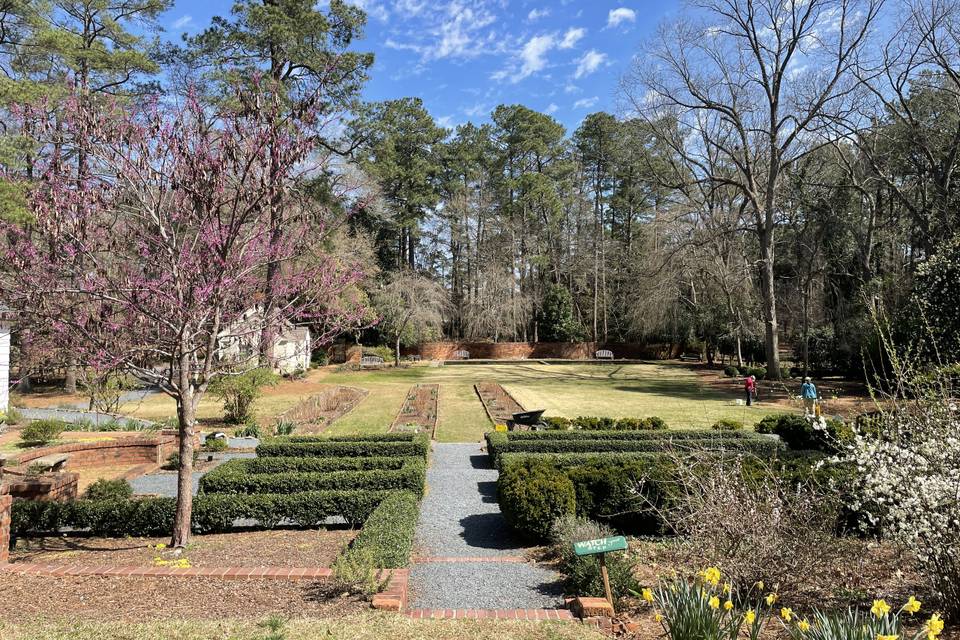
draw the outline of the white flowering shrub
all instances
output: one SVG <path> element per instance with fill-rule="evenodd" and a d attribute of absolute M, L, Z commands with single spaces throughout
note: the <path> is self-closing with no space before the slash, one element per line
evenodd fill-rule
<path fill-rule="evenodd" d="M 882 408 L 875 419 L 856 429 L 846 456 L 857 465 L 859 473 L 858 507 L 885 536 L 910 548 L 916 556 L 921 570 L 938 596 L 946 614 L 955 619 L 960 618 L 960 408 L 956 399 L 957 367 L 922 368 L 893 349 L 888 380 L 897 385 L 878 402 Z"/>

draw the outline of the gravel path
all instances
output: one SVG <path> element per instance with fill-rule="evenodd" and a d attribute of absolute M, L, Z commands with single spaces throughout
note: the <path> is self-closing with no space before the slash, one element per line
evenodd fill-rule
<path fill-rule="evenodd" d="M 72 423 L 78 422 L 82 420 L 89 420 L 96 424 L 118 420 L 124 422 L 131 420 L 146 425 L 152 424 L 148 421 L 141 420 L 134 418 L 130 418 L 97 412 L 77 409 L 52 409 L 24 408 L 18 410 L 24 418 L 29 420 L 54 419 Z"/>
<path fill-rule="evenodd" d="M 477 444 L 447 444 L 435 443 L 427 476 L 428 492 L 422 503 L 416 534 L 415 545 L 419 556 L 476 558 L 484 557 L 521 556 L 525 548 L 512 534 L 496 503 L 496 470 L 490 466 L 488 457 Z M 463 562 L 417 563 L 410 572 L 411 608 L 479 609 L 552 608 L 558 606 L 562 594 L 556 573 L 528 563 Z"/>

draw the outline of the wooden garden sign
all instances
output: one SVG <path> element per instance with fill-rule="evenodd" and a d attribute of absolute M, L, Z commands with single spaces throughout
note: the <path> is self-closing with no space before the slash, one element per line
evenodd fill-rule
<path fill-rule="evenodd" d="M 577 556 L 599 555 L 599 562 L 607 600 L 613 608 L 614 603 L 610 586 L 608 574 L 605 562 L 605 557 L 606 553 L 625 550 L 628 548 L 626 539 L 622 536 L 609 537 L 579 542 L 574 542 L 574 551 Z"/>

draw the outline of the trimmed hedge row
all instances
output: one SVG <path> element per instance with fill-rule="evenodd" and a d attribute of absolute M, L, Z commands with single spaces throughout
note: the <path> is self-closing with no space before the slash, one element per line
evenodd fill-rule
<path fill-rule="evenodd" d="M 288 457 L 248 458 L 237 458 L 226 461 L 208 473 L 205 477 L 213 475 L 242 473 L 253 474 L 270 474 L 290 472 L 329 472 L 344 471 L 393 470 L 401 469 L 408 461 L 421 461 L 422 458 L 413 456 L 399 457 L 374 457 L 330 458 L 314 457 L 306 458 Z"/>
<path fill-rule="evenodd" d="M 543 420 L 549 430 L 570 430 L 574 429 L 585 430 L 664 430 L 668 428 L 667 424 L 663 419 L 656 416 L 641 418 L 625 418 L 591 417 L 580 416 L 572 419 L 561 417 L 547 417 Z"/>
<path fill-rule="evenodd" d="M 280 494 L 326 490 L 410 490 L 418 496 L 423 496 L 426 470 L 424 460 L 413 458 L 399 469 L 378 469 L 351 471 L 313 472 L 296 471 L 277 473 L 248 473 L 231 468 L 224 471 L 219 469 L 200 478 L 200 494 Z"/>
<path fill-rule="evenodd" d="M 707 431 L 637 432 L 515 432 L 511 433 L 491 432 L 486 435 L 488 453 L 496 466 L 501 455 L 512 452 L 541 453 L 590 453 L 607 452 L 616 453 L 661 451 L 668 446 L 706 450 L 731 449 L 769 457 L 783 448 L 777 439 L 751 433 Z"/>
<path fill-rule="evenodd" d="M 313 527 L 333 516 L 340 516 L 353 525 L 363 522 L 385 498 L 391 495 L 392 491 L 308 491 L 286 495 L 266 494 L 244 495 L 202 495 L 194 498 L 191 527 L 197 534 L 231 530 L 234 520 L 255 519 L 265 528 L 273 528 L 283 521 L 289 521 L 303 527 Z M 171 532 L 175 509 L 175 498 L 145 498 L 129 500 L 80 500 L 65 502 L 16 501 L 12 508 L 11 531 L 16 535 L 59 531 L 64 528 L 89 529 L 93 534 L 113 537 L 163 535 Z"/>
<path fill-rule="evenodd" d="M 366 552 L 371 552 L 375 566 L 382 568 L 398 568 L 407 566 L 413 544 L 415 528 L 419 517 L 419 504 L 417 496 L 410 492 L 400 491 L 391 494 L 373 511 L 364 523 L 360 532 L 344 555 Z"/>
<path fill-rule="evenodd" d="M 331 436 L 312 434 L 280 436 L 270 440 L 282 440 L 292 442 L 405 442 L 409 442 L 417 439 L 418 434 L 412 433 L 381 433 L 379 434 L 364 434 L 337 436 Z"/>
<path fill-rule="evenodd" d="M 499 460 L 498 492 L 501 509 L 508 520 L 518 531 L 533 539 L 542 539 L 554 518 L 558 516 L 556 500 L 547 503 L 542 495 L 547 477 L 556 494 L 564 494 L 556 487 L 569 483 L 575 496 L 574 507 L 565 506 L 564 511 L 595 520 L 605 522 L 625 532 L 646 535 L 662 534 L 665 526 L 660 514 L 670 509 L 676 500 L 677 472 L 673 458 L 658 452 L 594 453 L 506 453 Z M 747 477 L 761 478 L 769 470 L 788 482 L 797 483 L 812 480 L 822 483 L 832 483 L 840 488 L 853 486 L 853 468 L 833 465 L 817 465 L 827 457 L 819 453 L 782 451 L 775 458 L 761 460 L 756 456 L 726 451 L 700 454 L 690 464 L 710 464 L 710 460 L 723 455 L 737 455 L 741 460 Z M 843 521 L 837 524 L 841 529 L 852 520 L 852 514 L 842 514 Z"/>
<path fill-rule="evenodd" d="M 284 438 L 276 438 L 260 443 L 256 449 L 257 457 L 383 457 L 416 456 L 426 459 L 429 449 L 429 437 L 423 436 L 407 441 L 379 441 L 375 440 L 361 441 L 343 441 L 326 439 L 322 440 L 294 441 Z"/>

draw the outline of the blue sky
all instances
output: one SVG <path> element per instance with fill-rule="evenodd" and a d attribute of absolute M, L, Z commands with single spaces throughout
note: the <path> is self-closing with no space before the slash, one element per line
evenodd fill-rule
<path fill-rule="evenodd" d="M 376 62 L 363 97 L 367 100 L 382 100 L 410 96 L 419 96 L 436 119 L 445 126 L 484 121 L 496 105 L 518 103 L 551 114 L 572 131 L 586 114 L 599 110 L 616 111 L 616 86 L 645 36 L 649 35 L 664 16 L 677 9 L 678 0 L 595 1 L 583 0 L 353 0 L 368 12 L 366 35 L 356 48 L 375 52 Z M 163 20 L 169 38 L 178 40 L 184 31 L 195 32 L 205 27 L 213 14 L 227 15 L 234 0 L 179 0 Z"/>

